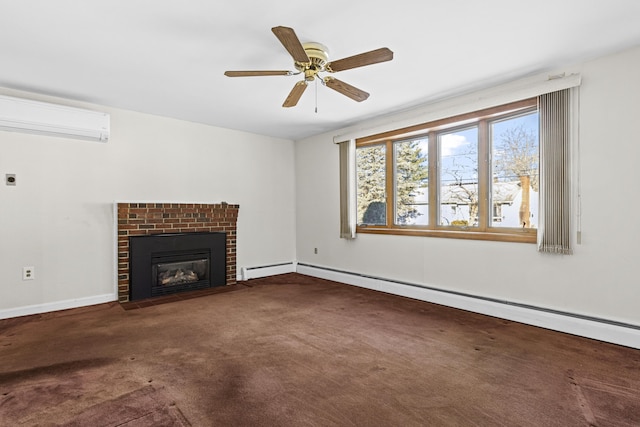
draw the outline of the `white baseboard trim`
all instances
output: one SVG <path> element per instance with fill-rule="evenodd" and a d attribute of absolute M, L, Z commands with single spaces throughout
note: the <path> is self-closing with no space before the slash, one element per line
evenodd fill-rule
<path fill-rule="evenodd" d="M 270 265 L 253 267 L 242 267 L 241 272 L 237 277 L 238 282 L 256 278 L 260 278 L 275 275 L 296 272 L 296 262 L 285 262 L 287 263 L 282 263 Z"/>
<path fill-rule="evenodd" d="M 296 264 L 298 273 L 406 297 L 456 308 L 553 330 L 620 345 L 640 349 L 640 326 L 632 325 L 603 319 L 599 319 L 503 301 L 495 300 L 425 287 L 420 285 L 361 275 L 354 273 L 305 264 Z"/>
<path fill-rule="evenodd" d="M 107 294 L 69 300 L 59 301 L 50 303 L 38 304 L 8 309 L 0 309 L 0 319 L 5 319 L 29 315 L 38 314 L 87 306 L 110 302 L 118 300 L 116 288 L 113 294 Z M 240 281 L 271 276 L 274 275 L 296 272 L 296 262 L 288 262 L 284 263 L 264 266 L 244 268 L 241 269 L 241 274 L 237 275 L 237 280 Z"/>
<path fill-rule="evenodd" d="M 103 294 L 105 295 L 100 295 L 82 298 L 59 301 L 48 303 L 32 305 L 8 309 L 0 309 L 0 319 L 5 319 L 17 317 L 44 313 L 81 307 L 117 301 L 117 294 Z"/>

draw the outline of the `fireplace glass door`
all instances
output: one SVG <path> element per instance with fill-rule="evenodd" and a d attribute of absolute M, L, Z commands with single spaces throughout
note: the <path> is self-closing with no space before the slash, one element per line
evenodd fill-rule
<path fill-rule="evenodd" d="M 220 232 L 195 232 L 193 233 L 161 234 L 137 236 L 130 236 L 130 301 L 182 292 L 226 285 L 226 233 Z"/>
<path fill-rule="evenodd" d="M 153 276 L 154 280 L 153 286 L 172 286 L 182 284 L 192 283 L 207 279 L 208 263 L 208 259 L 202 259 L 180 262 L 159 263 L 154 266 Z"/>
<path fill-rule="evenodd" d="M 151 295 L 155 296 L 173 293 L 177 291 L 197 289 L 209 287 L 210 258 L 208 253 L 192 253 L 194 254 L 170 255 L 162 255 L 152 256 L 152 269 L 151 274 L 152 284 Z"/>

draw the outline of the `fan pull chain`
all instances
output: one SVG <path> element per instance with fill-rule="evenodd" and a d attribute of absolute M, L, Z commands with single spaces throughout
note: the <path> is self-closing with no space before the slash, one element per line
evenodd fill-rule
<path fill-rule="evenodd" d="M 318 79 L 316 78 L 314 79 L 315 83 L 315 111 L 316 115 L 318 111 L 317 103 L 318 85 Z"/>

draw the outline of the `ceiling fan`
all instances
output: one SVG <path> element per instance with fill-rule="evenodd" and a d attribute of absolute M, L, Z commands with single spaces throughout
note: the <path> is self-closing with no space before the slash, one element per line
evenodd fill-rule
<path fill-rule="evenodd" d="M 297 71 L 276 70 L 270 71 L 227 71 L 223 74 L 230 77 L 277 76 L 304 75 L 304 79 L 297 82 L 283 103 L 283 107 L 292 107 L 296 105 L 307 87 L 308 82 L 319 81 L 324 85 L 358 102 L 364 101 L 369 97 L 369 93 L 355 87 L 331 76 L 322 77 L 320 73 L 332 73 L 392 60 L 393 52 L 385 47 L 334 61 L 329 61 L 328 49 L 324 45 L 315 42 L 301 43 L 293 29 L 288 27 L 279 26 L 272 28 L 272 31 L 292 57 L 294 61 L 294 66 Z"/>

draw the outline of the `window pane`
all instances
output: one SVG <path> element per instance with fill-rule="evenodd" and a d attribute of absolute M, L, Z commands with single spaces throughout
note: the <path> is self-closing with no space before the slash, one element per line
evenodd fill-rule
<path fill-rule="evenodd" d="M 428 225 L 428 212 L 428 138 L 398 142 L 394 144 L 395 188 L 395 224 L 402 225 Z"/>
<path fill-rule="evenodd" d="M 357 224 L 380 225 L 386 225 L 386 193 L 385 195 L 386 154 L 385 145 L 377 145 L 357 148 L 356 153 L 357 181 Z"/>
<path fill-rule="evenodd" d="M 490 125 L 492 150 L 492 170 L 491 201 L 493 209 L 491 223 L 492 227 L 506 227 L 537 228 L 538 220 L 538 204 L 539 180 L 538 169 L 539 157 L 538 134 L 538 114 L 536 112 L 494 122 Z"/>
<path fill-rule="evenodd" d="M 450 226 L 478 226 L 478 131 L 477 126 L 448 133 L 443 133 L 438 136 L 439 163 L 440 167 L 439 174 L 440 189 L 439 196 L 439 225 Z"/>

